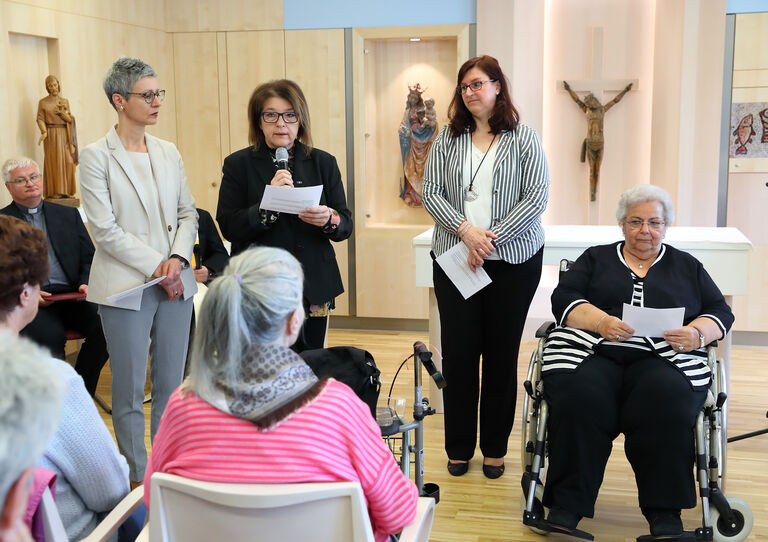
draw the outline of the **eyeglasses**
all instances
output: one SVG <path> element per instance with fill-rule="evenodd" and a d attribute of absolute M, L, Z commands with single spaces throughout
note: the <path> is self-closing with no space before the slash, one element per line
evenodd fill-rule
<path fill-rule="evenodd" d="M 129 92 L 129 95 L 141 96 L 147 104 L 152 104 L 157 96 L 161 100 L 159 101 L 163 102 L 166 94 L 166 90 L 161 90 L 151 91 L 152 90 L 141 93 Z"/>
<path fill-rule="evenodd" d="M 628 225 L 631 230 L 638 230 L 642 229 L 643 225 L 647 224 L 650 230 L 659 230 L 665 225 L 664 221 L 656 219 L 651 219 L 647 221 L 637 218 L 629 220 L 625 220 L 624 223 Z"/>
<path fill-rule="evenodd" d="M 471 89 L 473 92 L 477 92 L 481 90 L 485 83 L 494 82 L 498 81 L 495 79 L 489 79 L 491 80 L 479 81 L 474 81 L 467 85 L 462 84 L 457 87 L 457 92 L 462 95 L 467 93 L 467 89 Z"/>
<path fill-rule="evenodd" d="M 39 181 L 41 178 L 40 174 L 36 173 L 32 173 L 27 177 L 17 177 L 6 182 L 6 184 L 16 185 L 20 185 L 25 184 L 28 182 L 33 184 Z"/>
<path fill-rule="evenodd" d="M 270 111 L 266 112 L 262 112 L 261 117 L 265 123 L 277 123 L 279 118 L 282 117 L 284 122 L 288 124 L 298 123 L 298 117 L 297 113 L 293 112 L 285 112 L 281 113 Z"/>

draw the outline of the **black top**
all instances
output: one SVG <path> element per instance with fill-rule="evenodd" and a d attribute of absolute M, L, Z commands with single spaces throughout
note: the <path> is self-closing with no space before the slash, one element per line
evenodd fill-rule
<path fill-rule="evenodd" d="M 204 266 L 209 269 L 209 280 L 216 275 L 220 275 L 226 266 L 229 260 L 229 255 L 219 235 L 212 217 L 209 212 L 201 208 L 197 208 L 199 228 L 198 226 L 199 265 Z"/>
<path fill-rule="evenodd" d="M 667 308 L 684 307 L 684 325 L 699 317 L 708 317 L 716 323 L 724 337 L 733 323 L 734 317 L 722 294 L 700 262 L 689 254 L 664 244 L 660 253 L 643 278 L 639 279 L 626 264 L 622 254 L 623 241 L 589 248 L 577 260 L 568 272 L 561 274 L 560 281 L 552 295 L 552 308 L 559 325 L 548 335 L 543 354 L 542 375 L 574 370 L 595 353 L 595 347 L 600 344 L 642 349 L 673 364 L 689 381 L 693 389 L 706 389 L 710 382 L 710 372 L 707 366 L 705 349 L 696 349 L 689 352 L 676 352 L 663 338 L 645 337 L 631 337 L 619 343 L 608 341 L 593 331 L 566 327 L 564 323 L 569 313 L 580 304 L 589 303 L 611 315 L 621 319 L 624 303 L 653 308 Z"/>
<path fill-rule="evenodd" d="M 308 154 L 305 146 L 297 141 L 295 146 L 293 178 L 295 187 L 324 186 L 319 205 L 327 205 L 339 213 L 341 221 L 335 231 L 324 233 L 321 228 L 301 221 L 297 215 L 281 213 L 275 222 L 264 221 L 259 207 L 265 188 L 274 176 L 276 168 L 268 148 L 264 146 L 257 150 L 250 147 L 238 151 L 225 158 L 222 170 L 223 174 L 218 203 L 217 218 L 222 234 L 232 243 L 232 256 L 251 246 L 268 246 L 284 248 L 293 254 L 302 265 L 305 275 L 304 296 L 309 304 L 322 304 L 332 300 L 344 290 L 331 241 L 341 241 L 351 236 L 353 224 L 351 211 L 347 207 L 345 193 L 336 159 L 322 150 L 314 149 Z"/>

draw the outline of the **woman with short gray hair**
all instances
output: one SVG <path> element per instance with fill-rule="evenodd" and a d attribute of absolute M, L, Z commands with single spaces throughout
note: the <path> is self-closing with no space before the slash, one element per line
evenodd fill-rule
<path fill-rule="evenodd" d="M 260 247 L 247 250 L 232 258 L 223 274 L 213 281 L 201 306 L 191 359 L 190 377 L 170 398 L 157 433 L 145 478 L 145 502 L 149 505 L 152 472 L 167 472 L 193 479 L 229 483 L 287 483 L 359 481 L 366 498 L 376 542 L 382 542 L 408 524 L 414 517 L 418 495 L 414 484 L 400 471 L 365 403 L 347 386 L 333 379 L 319 380 L 302 359 L 291 349 L 304 321 L 302 268 L 296 258 L 282 248 Z"/>
<path fill-rule="evenodd" d="M 130 479 L 135 486 L 143 480 L 146 465 L 145 426 L 143 405 L 148 353 L 152 359 L 150 375 L 152 382 L 151 434 L 153 438 L 170 393 L 182 382 L 192 310 L 192 298 L 197 290 L 193 272 L 189 265 L 197 231 L 197 214 L 187 183 L 181 156 L 173 144 L 146 134 L 146 127 L 156 124 L 165 93 L 159 86 L 156 72 L 145 62 L 136 58 L 121 57 L 114 62 L 105 75 L 103 86 L 111 105 L 117 113 L 117 124 L 102 138 L 82 150 L 80 158 L 81 187 L 84 207 L 96 248 L 91 269 L 87 300 L 97 303 L 109 351 L 113 382 L 113 417 L 117 441 L 130 466 Z M 160 284 L 121 298 L 115 295 L 140 286 L 153 279 L 160 279 Z"/>
<path fill-rule="evenodd" d="M 633 207 L 641 203 L 652 202 L 657 202 L 661 205 L 664 222 L 668 224 L 674 223 L 674 208 L 669 195 L 667 191 L 658 186 L 649 184 L 639 184 L 627 190 L 621 194 L 617 207 L 616 216 L 619 225 L 623 224 L 628 215 L 629 210 Z"/>

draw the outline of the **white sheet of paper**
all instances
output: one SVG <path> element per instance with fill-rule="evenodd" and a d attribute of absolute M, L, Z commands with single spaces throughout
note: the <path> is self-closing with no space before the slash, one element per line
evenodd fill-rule
<path fill-rule="evenodd" d="M 471 270 L 468 263 L 469 249 L 462 241 L 450 249 L 439 256 L 436 260 L 445 273 L 462 295 L 466 299 L 492 282 L 486 271 L 481 267 L 476 268 L 475 273 Z"/>
<path fill-rule="evenodd" d="M 298 214 L 305 209 L 318 206 L 322 192 L 322 185 L 308 187 L 294 188 L 282 186 L 278 186 L 266 185 L 263 198 L 260 204 L 260 209 L 282 212 L 292 214 Z"/>
<path fill-rule="evenodd" d="M 634 336 L 655 337 L 663 337 L 665 331 L 682 328 L 685 309 L 682 307 L 659 309 L 635 306 L 624 303 L 623 305 L 622 320 L 629 325 L 635 330 Z"/>
<path fill-rule="evenodd" d="M 107 301 L 110 303 L 122 305 L 131 306 L 135 304 L 136 299 L 138 299 L 138 304 L 140 307 L 141 298 L 143 291 L 148 288 L 157 284 L 166 278 L 166 276 L 162 276 L 148 282 L 107 297 Z"/>

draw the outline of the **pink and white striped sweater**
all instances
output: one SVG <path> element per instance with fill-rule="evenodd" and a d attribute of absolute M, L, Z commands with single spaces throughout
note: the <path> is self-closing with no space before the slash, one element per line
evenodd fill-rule
<path fill-rule="evenodd" d="M 153 472 L 165 472 L 198 480 L 233 483 L 287 483 L 353 481 L 360 482 L 366 499 L 376 541 L 386 541 L 389 533 L 397 533 L 414 518 L 418 496 L 415 485 L 401 473 L 396 462 L 381 437 L 379 427 L 370 415 L 370 409 L 346 385 L 330 379 L 315 399 L 270 429 L 262 430 L 250 422 L 220 411 L 191 392 L 181 395 L 177 389 L 170 398 L 156 434 L 145 476 L 145 503 L 149 506 L 151 476 Z"/>

